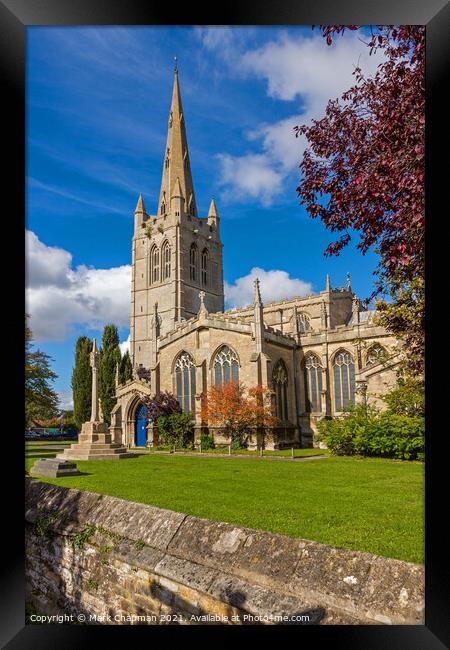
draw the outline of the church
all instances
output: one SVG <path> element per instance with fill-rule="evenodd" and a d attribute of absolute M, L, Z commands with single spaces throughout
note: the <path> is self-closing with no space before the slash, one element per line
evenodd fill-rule
<path fill-rule="evenodd" d="M 237 379 L 247 388 L 261 385 L 271 389 L 274 410 L 279 422 L 273 429 L 268 447 L 282 448 L 286 446 L 309 447 L 317 444 L 315 437 L 318 420 L 342 414 L 349 403 L 364 401 L 383 406 L 381 396 L 395 384 L 399 357 L 399 342 L 378 324 L 375 311 L 363 309 L 361 302 L 352 290 L 349 274 L 343 287 L 333 287 L 327 275 L 322 292 L 263 304 L 258 279 L 254 284 L 254 301 L 247 307 L 224 311 L 224 287 L 219 212 L 213 198 L 206 216 L 199 216 L 195 197 L 178 72 L 175 68 L 172 99 L 168 118 L 167 141 L 163 159 L 161 188 L 156 214 L 148 214 L 141 194 L 135 207 L 132 246 L 130 352 L 134 377 L 123 385 L 116 382 L 116 404 L 112 412 L 110 429 L 114 440 L 128 447 L 153 445 L 153 427 L 148 421 L 142 398 L 166 390 L 176 396 L 184 412 L 191 413 L 195 423 L 195 437 L 208 430 L 218 443 L 226 441 L 219 428 L 208 427 L 201 417 L 201 400 L 208 387 Z"/>

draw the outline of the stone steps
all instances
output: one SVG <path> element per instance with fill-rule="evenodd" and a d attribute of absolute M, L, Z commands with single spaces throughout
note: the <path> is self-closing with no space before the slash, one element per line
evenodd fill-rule
<path fill-rule="evenodd" d="M 135 455 L 127 451 L 126 447 L 118 443 L 102 444 L 104 443 L 83 443 L 81 444 L 76 444 L 65 450 L 56 457 L 63 460 L 93 460 L 130 458 Z"/>

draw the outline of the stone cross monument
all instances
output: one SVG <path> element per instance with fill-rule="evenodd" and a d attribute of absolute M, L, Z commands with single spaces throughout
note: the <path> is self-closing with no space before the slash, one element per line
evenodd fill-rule
<path fill-rule="evenodd" d="M 72 460 L 82 460 L 101 459 L 124 458 L 130 457 L 134 454 L 126 453 L 126 448 L 120 443 L 112 442 L 112 435 L 109 431 L 108 425 L 104 421 L 98 394 L 98 373 L 100 354 L 96 346 L 96 341 L 94 338 L 92 350 L 90 354 L 90 362 L 92 373 L 92 401 L 90 421 L 83 423 L 80 435 L 79 434 L 78 443 L 72 444 L 70 448 L 65 449 L 63 453 L 58 455 L 57 458 Z"/>

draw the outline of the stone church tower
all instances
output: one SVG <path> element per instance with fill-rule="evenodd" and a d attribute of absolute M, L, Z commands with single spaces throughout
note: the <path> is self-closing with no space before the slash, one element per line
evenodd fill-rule
<path fill-rule="evenodd" d="M 189 319 L 198 313 L 200 305 L 199 291 L 203 291 L 205 307 L 211 312 L 221 312 L 224 308 L 222 245 L 220 238 L 220 218 L 213 198 L 206 218 L 198 217 L 187 142 L 185 120 L 181 99 L 178 71 L 175 67 L 172 99 L 169 113 L 167 141 L 163 162 L 162 179 L 156 215 L 147 214 L 142 194 L 138 200 L 134 217 L 134 233 L 132 245 L 131 319 L 130 328 L 130 352 L 133 365 L 153 369 L 157 359 L 157 339 L 175 328 L 181 321 Z"/>

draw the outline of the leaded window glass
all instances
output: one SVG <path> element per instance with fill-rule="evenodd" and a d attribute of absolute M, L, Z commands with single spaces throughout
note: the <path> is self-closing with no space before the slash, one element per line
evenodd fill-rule
<path fill-rule="evenodd" d="M 366 365 L 374 365 L 386 359 L 387 355 L 386 349 L 382 346 L 380 344 L 376 343 L 369 348 L 367 355 Z"/>
<path fill-rule="evenodd" d="M 159 250 L 155 245 L 151 251 L 150 259 L 151 267 L 151 283 L 153 284 L 159 282 L 159 265 L 160 263 Z"/>
<path fill-rule="evenodd" d="M 197 261 L 198 255 L 197 246 L 194 244 L 192 244 L 190 250 L 190 280 L 195 281 L 197 280 L 197 265 L 198 259 Z"/>
<path fill-rule="evenodd" d="M 317 413 L 322 411 L 322 374 L 323 370 L 319 359 L 315 354 L 310 354 L 306 357 L 304 366 L 306 407 L 305 411 Z"/>
<path fill-rule="evenodd" d="M 171 271 L 171 250 L 170 246 L 168 242 L 165 242 L 163 249 L 162 258 L 163 272 L 163 276 L 164 280 L 170 279 Z"/>
<path fill-rule="evenodd" d="M 183 352 L 178 358 L 175 365 L 176 384 L 177 398 L 184 413 L 195 413 L 196 374 L 196 369 L 195 364 L 192 358 L 187 352 Z"/>
<path fill-rule="evenodd" d="M 208 284 L 208 274 L 209 258 L 209 254 L 207 249 L 206 248 L 202 251 L 201 262 L 201 281 L 203 286 L 207 286 Z"/>
<path fill-rule="evenodd" d="M 354 403 L 355 393 L 355 368 L 354 361 L 349 352 L 341 351 L 336 354 L 334 361 L 334 369 L 333 367 L 334 377 L 335 409 L 337 412 L 345 410 L 350 403 Z"/>
<path fill-rule="evenodd" d="M 214 383 L 216 385 L 226 384 L 230 381 L 239 381 L 239 362 L 236 352 L 227 346 L 223 346 L 215 356 L 213 365 Z"/>

